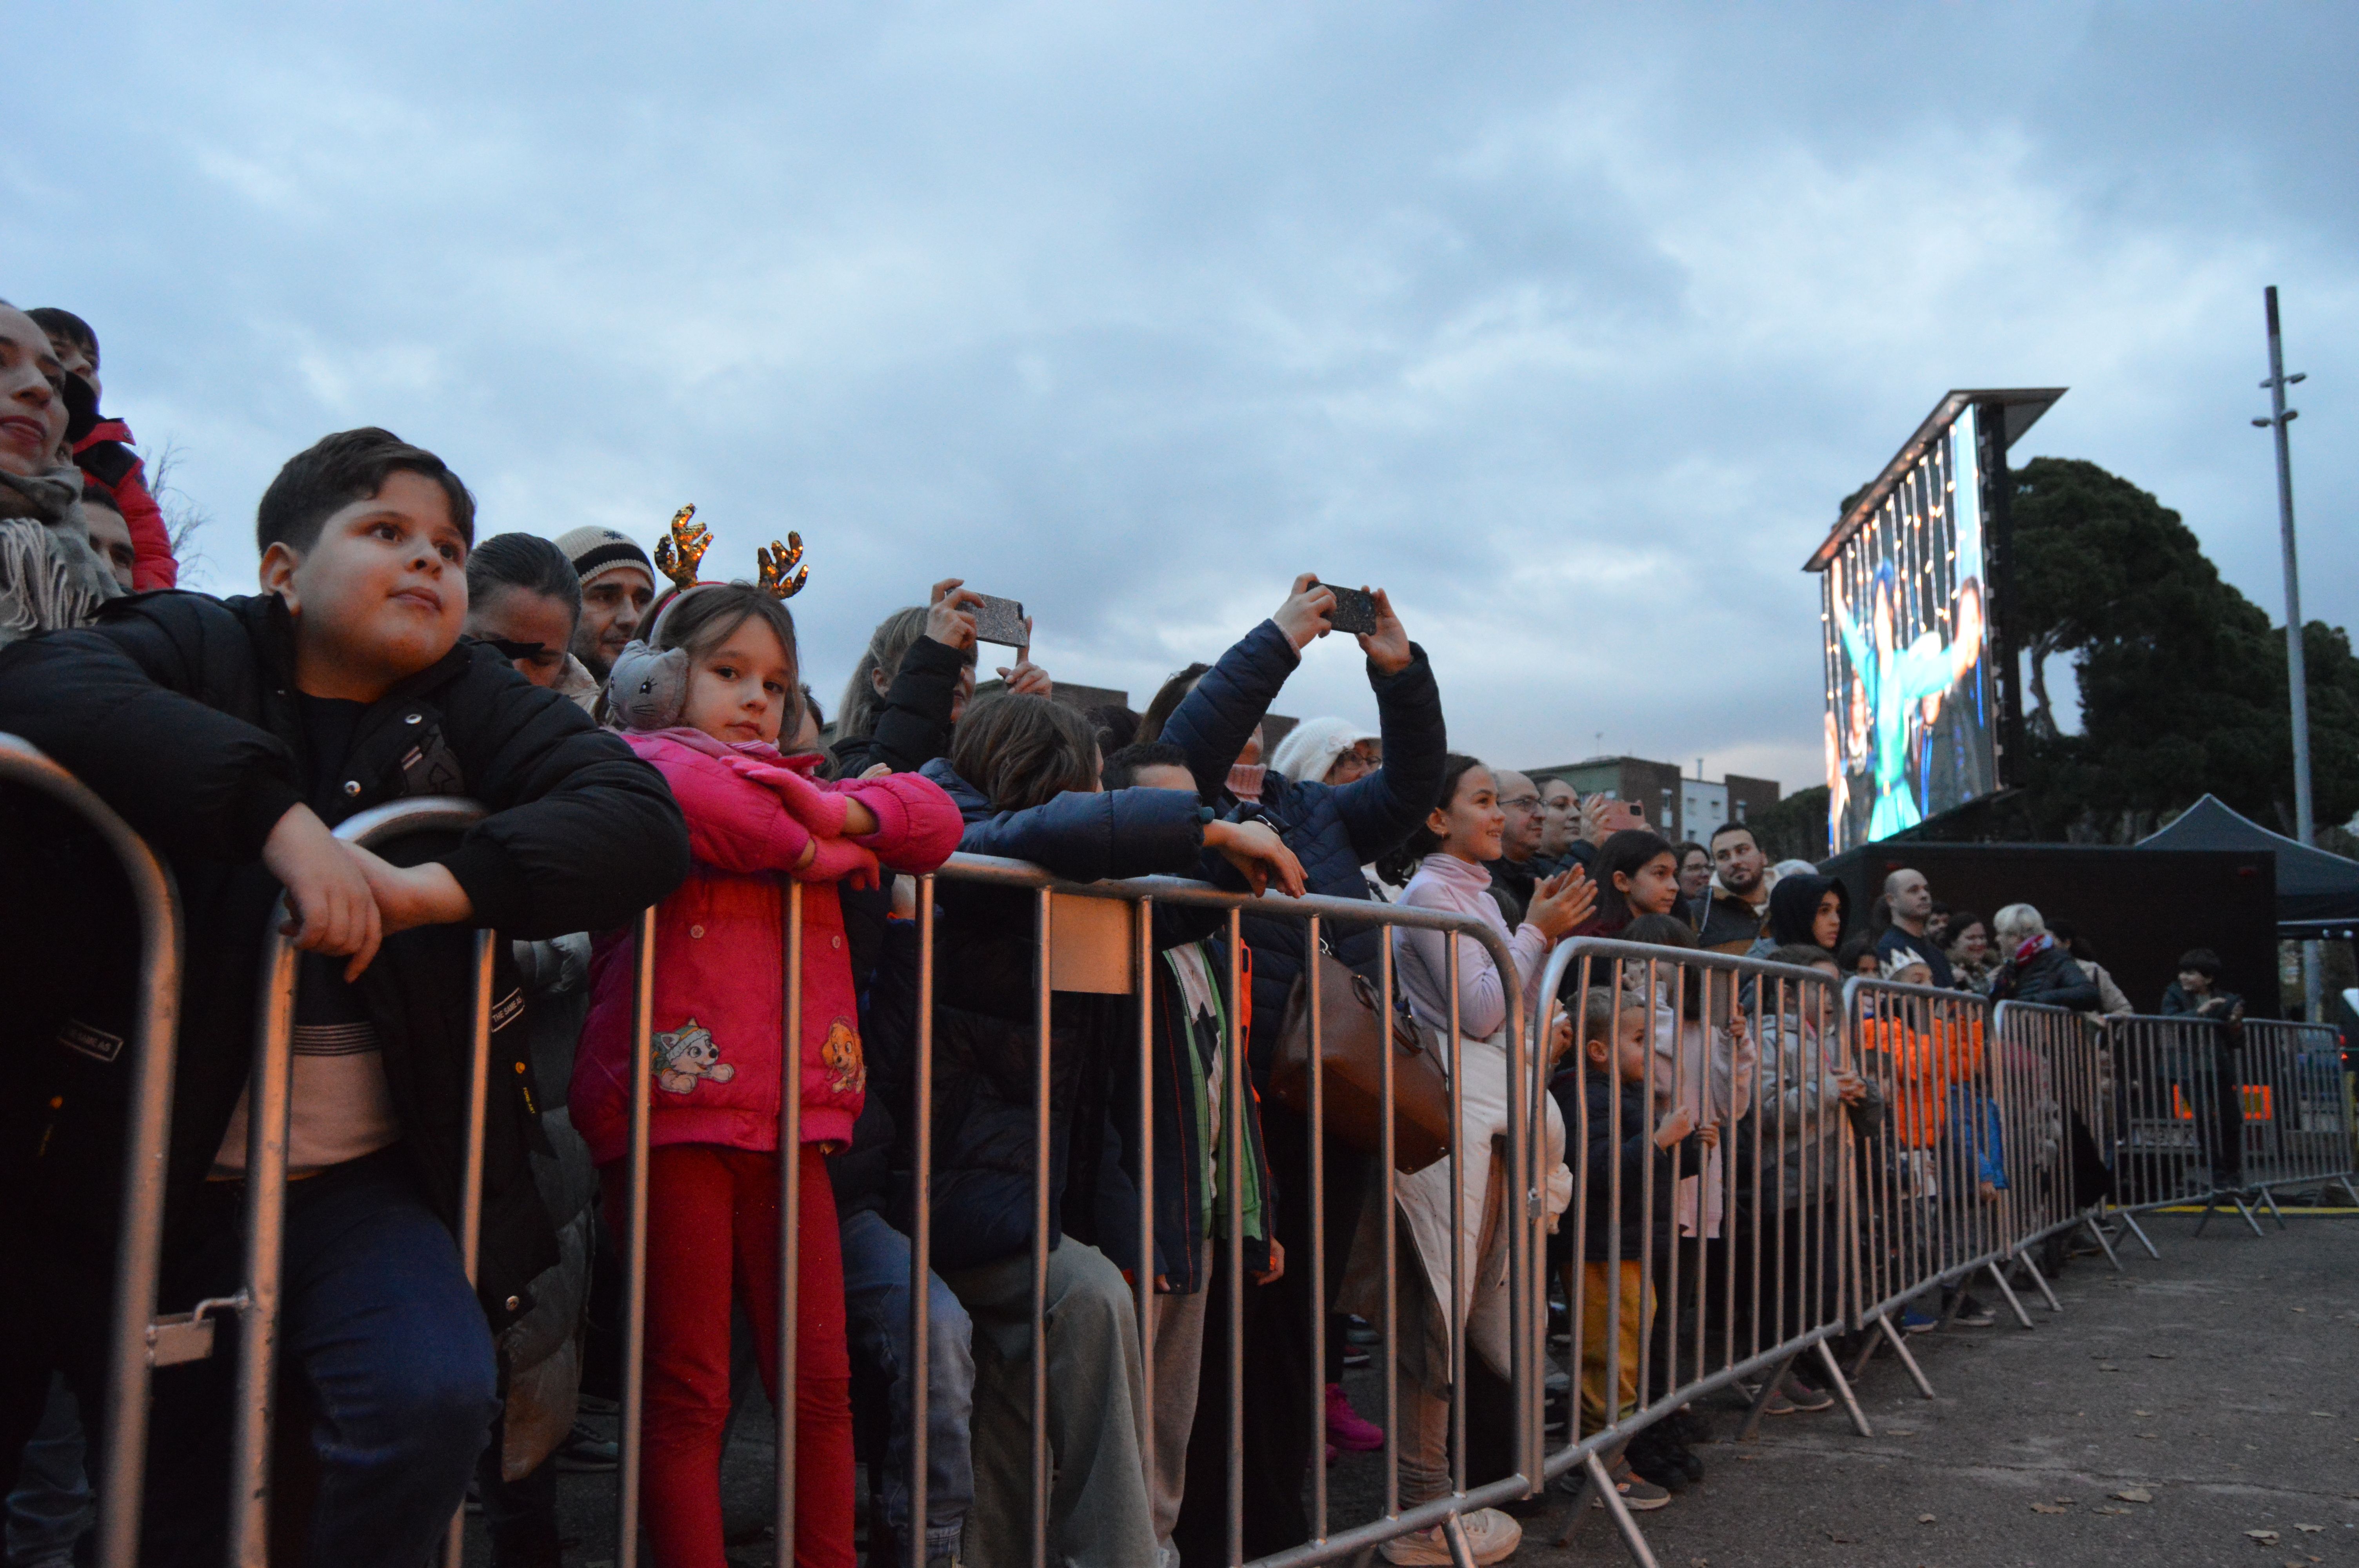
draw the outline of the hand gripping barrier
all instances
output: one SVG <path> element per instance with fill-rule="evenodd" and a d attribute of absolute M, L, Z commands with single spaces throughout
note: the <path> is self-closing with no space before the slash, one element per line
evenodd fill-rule
<path fill-rule="evenodd" d="M 156 1318 L 183 944 L 182 918 L 178 888 L 169 870 L 122 818 L 64 769 L 16 736 L 0 733 L 0 782 L 25 786 L 50 797 L 84 819 L 121 863 L 136 908 L 141 939 L 141 968 L 136 1006 L 121 1232 L 117 1245 L 103 1459 L 97 1470 L 108 1480 L 99 1499 L 97 1560 L 103 1568 L 131 1568 L 136 1559 L 151 1371 L 189 1325 Z"/>
<path fill-rule="evenodd" d="M 944 892 L 997 890 L 1025 901 L 1035 952 L 1030 984 L 1031 1175 L 1028 1495 L 1015 1533 L 1031 1563 L 1050 1563 L 1050 1432 L 1057 1422 L 1048 1314 L 1054 1084 L 1059 997 L 1077 990 L 1132 1000 L 1136 1034 L 1115 1051 L 1115 1064 L 1151 1086 L 1169 1040 L 1158 1037 L 1156 984 L 1163 972 L 1161 919 L 1193 914 L 1197 933 L 1218 935 L 1223 971 L 1217 1185 L 1226 1222 L 1219 1227 L 1229 1346 L 1244 1338 L 1246 1122 L 1256 1100 L 1246 1071 L 1241 916 L 1299 924 L 1310 953 L 1338 929 L 1430 930 L 1450 934 L 1447 986 L 1455 998 L 1464 945 L 1514 973 L 1509 947 L 1482 921 L 1435 911 L 1326 897 L 1245 896 L 1169 877 L 1070 885 L 1025 862 L 960 854 L 916 885 L 915 1054 L 907 1109 L 914 1128 L 936 1128 L 937 905 Z M 1462 1544 L 1463 1512 L 1528 1495 L 1541 1484 L 1542 1327 L 1538 1242 L 1540 1192 L 1533 1130 L 1538 1087 L 1516 989 L 1509 988 L 1507 1023 L 1495 1044 L 1446 1038 L 1454 1125 L 1468 1128 L 1465 1065 L 1477 1051 L 1504 1062 L 1504 1156 L 1487 1169 L 1506 1248 L 1506 1333 L 1514 1393 L 1516 1471 L 1503 1479 L 1466 1484 L 1464 1333 L 1451 1333 L 1449 1489 L 1402 1506 L 1400 1371 L 1386 1368 L 1385 1502 L 1378 1519 L 1332 1530 L 1324 1466 L 1311 1454 L 1310 1539 L 1255 1560 L 1261 1568 L 1298 1568 L 1352 1556 L 1411 1530 L 1439 1527 Z M 908 1555 L 923 1568 L 929 1476 L 929 1289 L 935 1247 L 933 1137 L 911 1138 L 910 1340 Z M 635 1076 L 626 1251 L 629 1335 L 622 1421 L 620 1568 L 636 1568 L 642 1411 L 648 1073 Z M 1310 967 L 1307 1258 L 1287 1257 L 1286 1271 L 1308 1270 L 1304 1330 L 1317 1346 L 1331 1312 L 1325 1174 L 1328 1134 L 1316 965 Z M 1128 1397 L 1145 1401 L 1140 1467 L 1156 1476 L 1163 1442 L 1154 1419 L 1158 1293 L 1152 1266 L 1138 1267 L 1128 1289 L 1139 1376 Z M 1220 1399 L 1229 1437 L 1226 1476 L 1189 1479 L 1225 1487 L 1226 1563 L 1244 1563 L 1244 1358 L 1232 1353 L 1224 1389 L 1203 1388 L 1200 1400 Z M 1158 1216 L 1155 1101 L 1144 1090 L 1120 1134 L 1136 1141 L 1140 1258 L 1150 1259 Z M 793 1160 L 781 1160 L 780 1387 L 791 1379 L 798 1210 Z M 1437 1170 L 1449 1187 L 1452 1282 L 1467 1281 L 1468 1165 L 1494 1158 L 1491 1138 L 1473 1157 L 1456 1141 Z M 803 903 L 799 885 L 787 889 L 785 1063 L 799 1062 Z M 1371 1199 L 1392 1216 L 1402 1178 L 1393 1171 L 1393 1062 L 1387 1057 Z M 792 1398 L 781 1400 L 776 1529 L 781 1562 L 793 1552 Z M 1388 1346 L 1399 1338 L 1392 1310 L 1403 1275 L 1394 1225 L 1382 1225 L 1381 1256 L 1353 1264 L 1380 1276 Z M 1305 1388 L 1253 1390 L 1256 1400 L 1297 1399 L 1313 1433 L 1325 1429 L 1323 1375 L 1315 1354 Z M 642 925 L 636 1051 L 649 1049 L 649 925 Z M 1386 1015 L 1395 1005 L 1393 946 L 1383 942 L 1375 989 Z M 780 1147 L 799 1145 L 798 1095 L 782 1095 Z M 1059 1468 L 1085 1461 L 1070 1451 L 1054 1458 Z"/>
<path fill-rule="evenodd" d="M 1561 1545 L 1601 1499 L 1635 1560 L 1654 1561 L 1612 1477 L 1610 1465 L 1630 1437 L 1687 1401 L 1756 1377 L 1742 1436 L 1749 1439 L 1798 1359 L 1812 1351 L 1861 1434 L 1870 1431 L 1828 1342 L 1854 1325 L 1853 1149 L 1857 1123 L 1873 1115 L 1872 1086 L 1858 1075 L 1834 982 L 1819 971 L 1684 949 L 1583 937 L 1559 945 L 1545 968 L 1540 995 L 1564 1000 L 1575 1041 L 1557 1080 L 1574 1194 L 1559 1228 L 1579 1387 L 1565 1444 L 1548 1454 L 1546 1474 L 1584 1473 Z M 1641 1127 L 1629 1126 L 1622 1096 L 1585 1057 L 1585 1038 L 1601 1028 L 1643 1039 L 1652 1075 Z M 1716 1149 L 1664 1129 L 1666 1115 L 1719 1126 Z"/>

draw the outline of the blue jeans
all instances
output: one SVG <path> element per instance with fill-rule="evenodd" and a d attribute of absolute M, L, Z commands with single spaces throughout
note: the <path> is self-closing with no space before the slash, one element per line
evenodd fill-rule
<path fill-rule="evenodd" d="M 9 1563 L 32 1565 L 71 1562 L 77 1541 L 93 1525 L 92 1499 L 84 1467 L 85 1446 L 78 1403 L 62 1375 L 53 1375 L 38 1429 L 24 1449 L 16 1487 L 5 1499 L 5 1547 Z"/>
<path fill-rule="evenodd" d="M 458 1506 L 498 1409 L 493 1340 L 450 1233 L 418 1194 L 405 1151 L 396 1147 L 289 1184 L 287 1197 L 280 1340 L 280 1428 L 299 1416 L 283 1393 L 298 1379 L 309 1396 L 310 1442 L 319 1472 L 302 1563 L 344 1568 L 418 1568 L 432 1555 Z M 215 1568 L 224 1552 L 237 1333 L 234 1315 L 218 1330 L 214 1357 L 156 1373 L 142 1563 Z M 203 1195 L 211 1223 L 174 1294 L 233 1292 L 242 1271 L 242 1184 L 223 1184 Z"/>
<path fill-rule="evenodd" d="M 911 1244 L 875 1212 L 863 1210 L 842 1220 L 841 1238 L 850 1349 L 856 1360 L 879 1369 L 890 1384 L 891 1431 L 886 1461 L 877 1476 L 887 1523 L 899 1541 L 908 1540 L 911 1379 L 910 1304 Z M 926 1556 L 956 1554 L 974 1493 L 969 1432 L 974 1378 L 969 1314 L 941 1279 L 929 1274 Z"/>

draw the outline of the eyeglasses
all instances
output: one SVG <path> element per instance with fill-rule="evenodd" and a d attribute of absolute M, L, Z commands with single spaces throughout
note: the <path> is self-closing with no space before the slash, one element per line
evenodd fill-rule
<path fill-rule="evenodd" d="M 1542 803 L 1538 795 L 1522 795 L 1515 797 L 1503 799 L 1498 803 L 1503 808 L 1528 812 L 1538 809 Z"/>

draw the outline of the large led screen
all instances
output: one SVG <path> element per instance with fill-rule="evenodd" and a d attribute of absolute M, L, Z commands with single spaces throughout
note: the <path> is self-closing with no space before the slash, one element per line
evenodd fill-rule
<path fill-rule="evenodd" d="M 1827 699 L 1826 741 L 1832 843 L 1837 852 L 1892 836 L 1997 787 L 1997 720 L 1985 609 L 1983 511 L 1972 406 L 1925 441 L 1919 455 L 1828 561 L 1822 576 L 1822 618 Z"/>

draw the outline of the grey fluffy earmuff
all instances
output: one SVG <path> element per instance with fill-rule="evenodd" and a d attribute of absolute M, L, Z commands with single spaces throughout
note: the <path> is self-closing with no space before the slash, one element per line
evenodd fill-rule
<path fill-rule="evenodd" d="M 633 641 L 615 658 L 605 687 L 608 714 L 620 727 L 630 730 L 651 731 L 678 727 L 683 721 L 690 671 L 690 657 L 684 647 L 659 652 L 644 641 Z"/>

